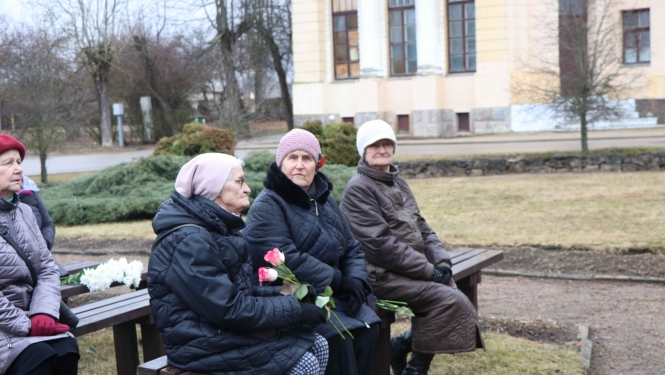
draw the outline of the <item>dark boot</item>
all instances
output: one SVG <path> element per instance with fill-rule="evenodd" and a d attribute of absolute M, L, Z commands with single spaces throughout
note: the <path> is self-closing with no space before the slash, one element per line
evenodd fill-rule
<path fill-rule="evenodd" d="M 407 355 L 411 350 L 412 342 L 411 329 L 408 329 L 400 335 L 395 336 L 390 339 L 391 353 L 390 364 L 394 375 L 401 375 L 407 365 Z"/>
<path fill-rule="evenodd" d="M 423 353 L 413 352 L 410 360 L 408 364 L 404 370 L 401 375 L 427 375 L 432 360 L 435 354 L 429 354 Z"/>

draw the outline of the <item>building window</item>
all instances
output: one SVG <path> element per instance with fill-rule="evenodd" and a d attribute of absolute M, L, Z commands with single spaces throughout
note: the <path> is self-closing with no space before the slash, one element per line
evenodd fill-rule
<path fill-rule="evenodd" d="M 624 40 L 623 57 L 624 63 L 628 64 L 641 63 L 650 63 L 650 9 L 639 10 L 623 12 L 623 42 Z"/>
<path fill-rule="evenodd" d="M 415 13 L 415 0 L 389 0 L 389 20 L 391 72 L 392 75 L 402 75 L 415 74 L 417 70 L 416 20 Z"/>
<path fill-rule="evenodd" d="M 469 113 L 457 113 L 458 127 L 458 131 L 461 132 L 470 132 L 470 122 Z"/>
<path fill-rule="evenodd" d="M 476 70 L 476 49 L 475 16 L 475 5 L 474 0 L 448 0 L 448 38 L 450 62 L 449 64 L 451 72 L 472 72 Z"/>
<path fill-rule="evenodd" d="M 333 35 L 335 75 L 336 79 L 358 78 L 360 74 L 359 55 L 359 38 L 358 29 L 357 0 L 331 0 L 333 13 Z"/>
<path fill-rule="evenodd" d="M 398 121 L 398 133 L 401 134 L 409 134 L 410 132 L 410 122 L 409 115 L 397 115 Z"/>

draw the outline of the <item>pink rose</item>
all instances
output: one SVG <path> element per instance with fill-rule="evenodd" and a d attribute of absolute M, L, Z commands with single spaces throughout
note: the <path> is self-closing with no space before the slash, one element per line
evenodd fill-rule
<path fill-rule="evenodd" d="M 259 282 L 272 282 L 274 281 L 278 278 L 278 274 L 276 270 L 271 268 L 264 267 L 260 267 L 258 270 L 258 274 Z"/>
<path fill-rule="evenodd" d="M 264 260 L 269 263 L 276 267 L 284 263 L 285 259 L 284 253 L 280 252 L 278 248 L 275 248 L 269 251 L 268 251 L 264 257 Z"/>

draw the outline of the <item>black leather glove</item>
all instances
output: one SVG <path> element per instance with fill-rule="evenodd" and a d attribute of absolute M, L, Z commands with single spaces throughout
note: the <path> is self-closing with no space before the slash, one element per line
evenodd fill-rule
<path fill-rule="evenodd" d="M 432 272 L 431 279 L 431 281 L 447 285 L 450 280 L 452 276 L 452 271 L 450 268 L 443 266 L 435 266 Z"/>
<path fill-rule="evenodd" d="M 301 320 L 300 319 L 301 324 L 310 326 L 314 326 L 325 323 L 328 319 L 322 309 L 318 307 L 314 304 L 309 303 L 299 302 L 302 311 Z"/>
<path fill-rule="evenodd" d="M 348 312 L 349 316 L 354 317 L 357 315 L 363 303 L 367 303 L 367 299 L 364 288 L 361 281 L 353 278 L 343 277 L 340 284 L 339 290 L 349 294 Z"/>

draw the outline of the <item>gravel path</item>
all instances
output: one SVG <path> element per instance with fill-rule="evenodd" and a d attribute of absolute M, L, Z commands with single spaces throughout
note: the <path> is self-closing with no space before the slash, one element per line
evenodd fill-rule
<path fill-rule="evenodd" d="M 599 375 L 628 375 L 665 374 L 665 285 L 616 282 L 578 281 L 484 276 L 479 288 L 479 308 L 481 316 L 503 319 L 545 320 L 549 319 L 560 322 L 587 323 L 592 327 L 590 337 L 593 342 L 592 373 Z"/>

